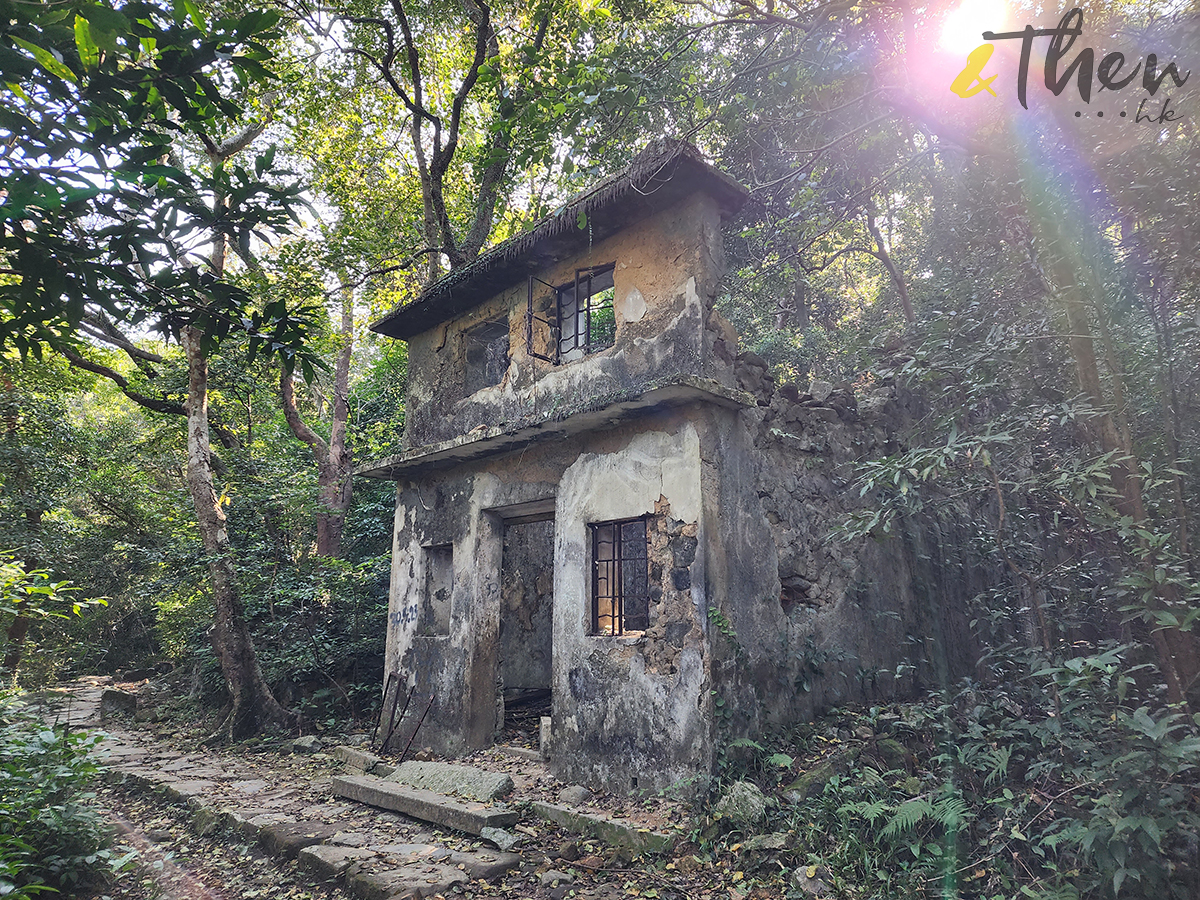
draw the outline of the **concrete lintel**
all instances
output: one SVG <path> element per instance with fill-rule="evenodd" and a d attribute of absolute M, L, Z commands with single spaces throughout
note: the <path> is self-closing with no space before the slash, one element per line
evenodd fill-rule
<path fill-rule="evenodd" d="M 687 375 L 676 375 L 671 383 L 613 400 L 600 408 L 580 411 L 565 417 L 510 431 L 503 424 L 475 431 L 441 443 L 421 447 L 357 468 L 354 475 L 385 480 L 398 480 L 422 470 L 445 468 L 478 459 L 520 449 L 536 442 L 610 428 L 616 424 L 660 410 L 698 402 L 736 409 L 754 405 L 754 399 L 744 392 L 729 388 L 716 381 Z"/>
<path fill-rule="evenodd" d="M 531 807 L 534 813 L 544 819 L 576 833 L 596 838 L 617 847 L 624 847 L 638 853 L 654 852 L 658 853 L 670 851 L 677 839 L 672 835 L 653 831 L 560 805 L 533 800 Z"/>
<path fill-rule="evenodd" d="M 335 795 L 391 810 L 424 821 L 476 835 L 485 827 L 504 827 L 514 824 L 519 819 L 516 812 L 467 801 L 460 801 L 428 790 L 416 789 L 385 781 L 380 778 L 365 776 L 337 776 L 332 779 L 332 790 Z"/>

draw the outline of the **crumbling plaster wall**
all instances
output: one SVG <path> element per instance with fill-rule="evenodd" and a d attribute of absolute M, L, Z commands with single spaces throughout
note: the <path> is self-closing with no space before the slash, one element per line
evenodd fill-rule
<path fill-rule="evenodd" d="M 701 438 L 691 420 L 661 424 L 603 452 L 583 453 L 563 474 L 556 507 L 554 731 L 550 765 L 557 776 L 617 790 L 661 790 L 688 780 L 712 767 L 712 728 L 707 665 L 705 568 L 707 535 L 701 513 Z M 647 515 L 651 576 L 650 628 L 633 636 L 590 635 L 590 569 L 589 523 Z"/>
<path fill-rule="evenodd" d="M 512 430 L 603 406 L 672 380 L 677 375 L 712 378 L 732 387 L 732 359 L 708 330 L 709 314 L 725 265 L 718 207 L 711 198 L 700 193 L 601 242 L 582 255 L 538 273 L 538 278 L 552 286 L 572 282 L 576 268 L 614 263 L 616 330 L 615 346 L 559 366 L 527 354 L 526 328 L 527 284 L 523 282 L 480 304 L 466 315 L 410 339 L 406 446 L 428 446 L 501 422 Z M 465 397 L 463 332 L 504 314 L 510 324 L 510 365 L 501 383 Z M 548 315 L 554 299 L 550 288 L 536 284 L 535 303 L 539 315 Z M 547 327 L 535 323 L 534 352 L 553 356 Z"/>
<path fill-rule="evenodd" d="M 856 397 L 849 384 L 820 390 L 818 399 L 790 384 L 777 388 L 762 362 L 749 353 L 738 360 L 738 385 L 758 398 L 758 405 L 736 413 L 714 410 L 709 415 L 736 418 L 738 422 L 709 430 L 720 441 L 711 456 L 717 462 L 711 497 L 713 526 L 719 533 L 709 565 L 710 582 L 728 589 L 713 591 L 713 607 L 721 625 L 713 635 L 714 689 L 732 715 L 724 724 L 729 735 L 754 734 L 771 724 L 808 718 L 838 703 L 876 701 L 939 685 L 970 670 L 978 654 L 968 626 L 967 602 L 1000 576 L 975 550 L 969 513 L 950 504 L 899 524 L 897 535 L 882 540 L 837 538 L 837 528 L 866 503 L 854 485 L 858 463 L 898 451 L 905 423 L 920 412 L 915 398 L 883 385 Z"/>

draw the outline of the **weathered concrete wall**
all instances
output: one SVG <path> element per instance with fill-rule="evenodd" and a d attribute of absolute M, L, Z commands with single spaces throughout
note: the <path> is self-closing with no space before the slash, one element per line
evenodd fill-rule
<path fill-rule="evenodd" d="M 740 385 L 757 393 L 761 405 L 735 414 L 714 409 L 709 415 L 733 420 L 707 429 L 718 443 L 706 457 L 717 460 L 705 508 L 719 534 L 708 571 L 718 633 L 713 635 L 713 686 L 733 715 L 725 724 L 729 736 L 754 733 L 771 724 L 808 718 L 832 705 L 851 701 L 872 702 L 935 686 L 970 670 L 978 654 L 968 627 L 967 601 L 990 585 L 999 574 L 973 549 L 974 529 L 966 511 L 950 505 L 902 524 L 893 539 L 837 539 L 837 528 L 866 503 L 853 488 L 858 463 L 896 451 L 905 420 L 916 413 L 911 398 L 893 396 L 890 389 L 875 390 L 860 407 L 847 384 L 819 402 L 791 386 L 776 390 L 764 367 L 739 362 Z"/>
<path fill-rule="evenodd" d="M 583 453 L 562 475 L 556 508 L 554 718 L 553 771 L 560 777 L 617 790 L 659 790 L 710 770 L 712 747 L 706 644 L 705 544 L 707 539 L 702 518 L 700 437 L 690 421 L 637 434 L 625 444 L 600 453 Z M 590 635 L 590 550 L 587 523 L 635 517 L 654 513 L 648 528 L 651 562 L 650 627 L 644 633 L 627 636 Z"/>
<path fill-rule="evenodd" d="M 713 199 L 698 195 L 591 248 L 588 253 L 537 274 L 549 286 L 572 282 L 576 268 L 614 263 L 616 327 L 615 346 L 558 366 L 527 354 L 526 319 L 528 288 L 525 282 L 483 302 L 468 314 L 409 340 L 409 392 L 407 400 L 405 446 L 427 446 L 503 422 L 510 430 L 565 417 L 576 411 L 601 408 L 617 399 L 637 394 L 680 375 L 711 378 L 732 386 L 732 358 L 709 318 L 724 264 L 719 214 Z M 500 383 L 467 395 L 466 335 L 484 323 L 506 314 L 510 325 L 509 368 Z M 553 307 L 553 291 L 543 284 L 535 285 L 536 312 L 545 317 Z M 548 327 L 534 323 L 534 352 L 553 356 Z"/>

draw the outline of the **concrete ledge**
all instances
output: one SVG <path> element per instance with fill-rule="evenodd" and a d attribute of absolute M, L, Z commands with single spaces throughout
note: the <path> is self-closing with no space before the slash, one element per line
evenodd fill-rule
<path fill-rule="evenodd" d="M 534 800 L 530 806 L 536 815 L 576 833 L 596 838 L 614 846 L 623 847 L 638 853 L 661 853 L 669 851 L 676 841 L 675 836 L 640 828 L 566 807 Z"/>
<path fill-rule="evenodd" d="M 381 758 L 368 752 L 344 745 L 339 745 L 331 751 L 333 757 L 343 762 L 349 769 L 365 773 L 371 772 L 374 767 L 381 763 Z"/>
<path fill-rule="evenodd" d="M 423 897 L 432 897 L 450 889 L 453 885 L 467 882 L 471 879 L 465 872 L 447 865 L 429 864 L 421 866 L 407 866 L 384 872 L 373 872 L 357 871 L 353 867 L 347 871 L 345 879 L 346 890 L 363 900 L 418 900 Z"/>
<path fill-rule="evenodd" d="M 516 823 L 519 814 L 510 810 L 467 801 L 462 801 L 429 791 L 407 787 L 367 775 L 359 776 L 335 776 L 332 780 L 332 791 L 336 795 L 400 813 L 424 821 L 476 835 L 486 827 L 502 828 Z"/>
<path fill-rule="evenodd" d="M 259 831 L 258 840 L 265 850 L 272 855 L 291 859 L 296 857 L 301 850 L 322 843 L 338 831 L 337 823 L 311 822 L 284 822 L 264 826 Z"/>
<path fill-rule="evenodd" d="M 364 848 L 360 848 L 321 844 L 307 847 L 301 850 L 297 857 L 297 864 L 299 868 L 310 872 L 322 880 L 329 881 L 335 880 L 353 863 L 372 858 L 376 855 L 373 851 Z"/>
<path fill-rule="evenodd" d="M 489 772 L 475 767 L 436 762 L 408 761 L 399 765 L 396 770 L 384 779 L 390 782 L 407 785 L 411 787 L 482 802 L 497 801 L 514 790 L 514 782 L 509 774 Z"/>

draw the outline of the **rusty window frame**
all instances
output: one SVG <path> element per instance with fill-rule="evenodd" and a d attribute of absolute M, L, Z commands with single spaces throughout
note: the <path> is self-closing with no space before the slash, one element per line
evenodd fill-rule
<path fill-rule="evenodd" d="M 591 634 L 599 636 L 614 636 L 643 631 L 649 626 L 649 572 L 648 515 L 634 518 L 588 524 L 591 547 Z"/>
<path fill-rule="evenodd" d="M 613 346 L 615 342 L 616 321 L 615 306 L 615 285 L 595 290 L 592 283 L 596 279 L 615 272 L 615 263 L 576 269 L 573 282 L 555 286 L 535 276 L 530 276 L 528 282 L 526 321 L 526 347 L 528 355 L 557 365 L 561 364 L 563 355 L 581 349 L 585 355 Z M 591 334 L 594 314 L 606 310 L 612 311 L 612 330 L 611 339 L 602 344 Z M 535 283 L 551 289 L 554 299 L 551 318 L 536 315 L 534 311 Z M 550 330 L 552 356 L 534 351 L 534 323 L 541 323 Z M 570 335 L 565 335 L 564 311 L 565 299 L 569 294 L 574 305 Z M 584 328 L 581 342 L 578 323 L 582 312 Z M 613 295 L 597 299 L 599 295 L 611 290 Z M 583 299 L 582 309 L 578 299 L 581 295 Z M 569 346 L 564 346 L 569 336 Z"/>

